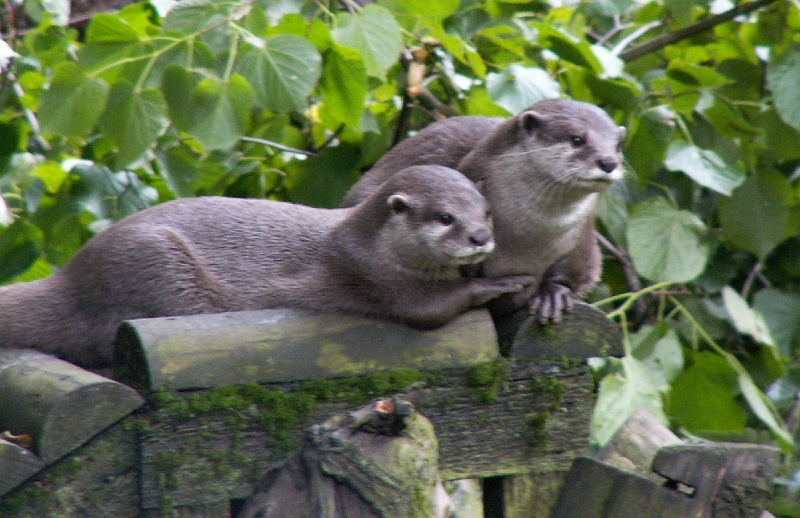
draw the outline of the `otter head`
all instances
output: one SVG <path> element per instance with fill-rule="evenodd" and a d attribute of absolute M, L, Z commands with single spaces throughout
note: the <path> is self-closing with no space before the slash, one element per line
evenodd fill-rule
<path fill-rule="evenodd" d="M 536 181 L 540 182 L 543 173 L 552 184 L 562 185 L 564 189 L 582 192 L 600 192 L 623 177 L 622 156 L 622 146 L 626 133 L 625 128 L 617 125 L 602 109 L 588 103 L 561 99 L 548 99 L 535 104 L 512 119 L 515 124 L 517 153 L 527 153 L 533 170 L 537 173 Z"/>
<path fill-rule="evenodd" d="M 458 267 L 482 261 L 495 247 L 488 204 L 472 182 L 455 170 L 439 166 L 414 166 L 399 172 L 384 184 L 386 206 L 389 212 L 386 225 L 388 239 L 383 242 L 392 248 L 404 266 L 419 270 L 429 277 L 443 279 L 451 279 L 459 276 Z"/>

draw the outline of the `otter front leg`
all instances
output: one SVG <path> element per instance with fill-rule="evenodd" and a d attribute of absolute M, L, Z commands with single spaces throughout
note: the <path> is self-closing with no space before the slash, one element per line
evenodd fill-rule
<path fill-rule="evenodd" d="M 423 286 L 417 295 L 410 294 L 401 301 L 396 299 L 398 306 L 397 312 L 400 319 L 415 327 L 426 328 L 434 328 L 445 324 L 460 314 L 470 309 L 482 306 L 488 302 L 502 295 L 518 293 L 527 287 L 535 283 L 535 278 L 530 276 L 510 276 L 499 278 L 466 278 L 455 283 L 441 283 L 434 289 L 429 285 Z"/>

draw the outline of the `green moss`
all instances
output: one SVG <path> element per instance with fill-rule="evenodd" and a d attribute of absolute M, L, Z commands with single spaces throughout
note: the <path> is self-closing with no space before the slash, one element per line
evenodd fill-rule
<path fill-rule="evenodd" d="M 300 387 L 300 392 L 311 395 L 318 401 L 343 400 L 355 405 L 363 404 L 377 397 L 392 395 L 406 390 L 423 379 L 422 373 L 414 369 L 403 367 L 398 367 L 385 372 L 371 374 L 353 378 L 347 378 L 336 380 L 329 379 L 313 380 L 303 382 Z"/>
<path fill-rule="evenodd" d="M 549 377 L 547 384 L 547 393 L 551 401 L 550 408 L 551 412 L 557 410 L 560 406 L 561 400 L 565 391 L 566 391 L 567 383 L 555 377 Z"/>
<path fill-rule="evenodd" d="M 581 358 L 575 357 L 570 357 L 563 355 L 558 358 L 559 365 L 562 370 L 567 370 L 581 366 L 584 364 L 585 360 Z"/>
<path fill-rule="evenodd" d="M 525 436 L 525 440 L 527 445 L 533 448 L 541 449 L 545 449 L 549 443 L 549 437 L 546 432 L 546 424 L 550 416 L 549 412 L 540 412 L 526 415 L 526 419 L 525 419 L 527 428 Z"/>
<path fill-rule="evenodd" d="M 4 495 L 0 504 L 0 516 L 5 516 L 19 511 L 25 508 L 29 508 L 36 501 L 49 497 L 51 491 L 39 483 L 27 483 L 24 488 L 19 489 L 8 495 Z"/>
<path fill-rule="evenodd" d="M 505 384 L 508 378 L 508 363 L 504 360 L 499 360 L 475 365 L 469 371 L 467 375 L 467 384 L 473 391 L 475 398 L 478 402 L 487 403 L 496 402 L 500 390 Z"/>

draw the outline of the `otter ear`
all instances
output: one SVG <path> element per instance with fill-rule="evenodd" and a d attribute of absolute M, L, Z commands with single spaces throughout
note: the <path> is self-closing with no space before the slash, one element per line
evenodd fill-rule
<path fill-rule="evenodd" d="M 484 179 L 480 179 L 475 182 L 475 186 L 479 193 L 483 195 L 484 194 L 484 185 L 485 181 Z"/>
<path fill-rule="evenodd" d="M 533 131 L 542 125 L 544 118 L 542 115 L 535 111 L 530 110 L 523 112 L 519 116 L 521 125 L 526 131 L 531 132 Z"/>
<path fill-rule="evenodd" d="M 625 127 L 623 126 L 619 126 L 619 134 L 618 138 L 620 142 L 624 140 L 627 134 L 627 131 Z"/>
<path fill-rule="evenodd" d="M 407 196 L 401 193 L 390 195 L 387 200 L 387 204 L 393 212 L 397 213 L 401 213 L 407 211 L 410 207 L 410 201 Z"/>

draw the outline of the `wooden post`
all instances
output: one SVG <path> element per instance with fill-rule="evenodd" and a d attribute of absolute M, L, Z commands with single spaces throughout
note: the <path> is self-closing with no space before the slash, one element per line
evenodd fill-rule
<path fill-rule="evenodd" d="M 521 311 L 496 322 L 501 349 L 514 363 L 541 362 L 547 359 L 561 359 L 564 364 L 585 365 L 585 359 L 595 356 L 619 356 L 623 354 L 621 335 L 615 324 L 600 310 L 582 302 L 576 302 L 573 312 L 564 315 L 561 323 L 557 325 L 542 325 L 525 311 Z M 504 518 L 548 518 L 561 490 L 568 468 L 560 464 L 531 464 L 528 474 L 500 477 L 491 484 L 484 486 L 484 491 L 497 492 L 483 496 L 497 509 L 488 510 Z M 589 426 L 577 426 L 570 431 L 564 430 L 560 433 L 574 433 L 574 451 L 582 451 L 587 455 L 589 450 Z M 584 376 L 571 382 L 569 386 L 573 391 L 579 386 L 591 394 L 591 380 L 584 370 Z M 554 415 L 563 410 L 563 406 L 556 406 L 547 415 Z"/>
<path fill-rule="evenodd" d="M 33 439 L 34 451 L 46 465 L 73 450 L 104 429 L 142 405 L 144 400 L 136 391 L 122 384 L 85 370 L 49 355 L 34 351 L 6 349 L 0 351 L 0 426 L 15 435 L 28 434 Z"/>

